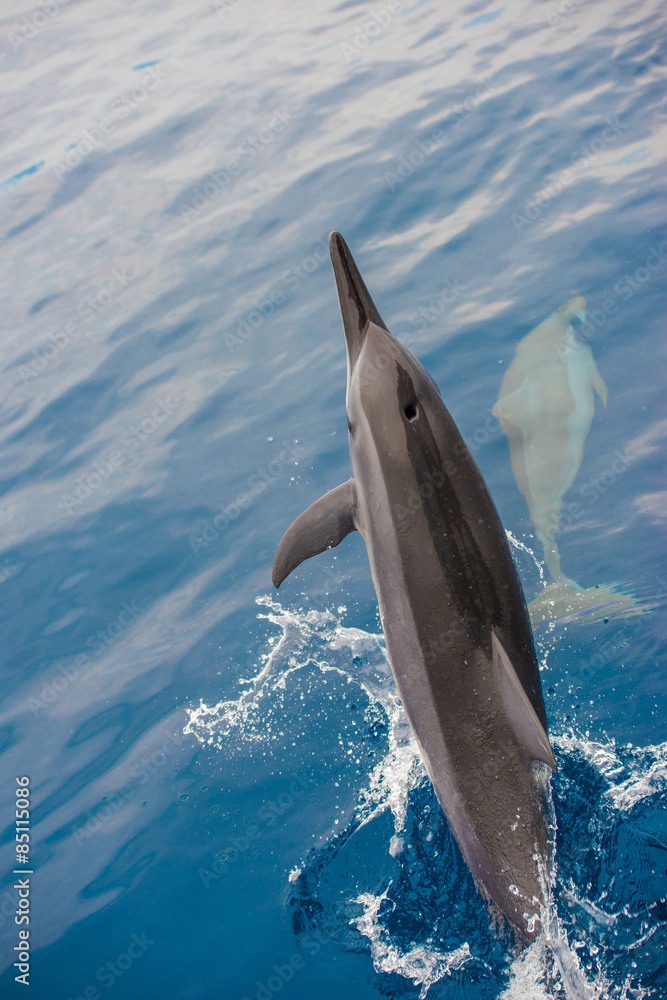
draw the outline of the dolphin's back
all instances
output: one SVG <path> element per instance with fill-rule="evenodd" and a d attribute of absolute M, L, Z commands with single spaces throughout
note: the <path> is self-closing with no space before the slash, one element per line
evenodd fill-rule
<path fill-rule="evenodd" d="M 508 655 L 542 725 L 546 730 L 546 716 L 529 618 L 518 574 L 496 509 L 480 471 L 447 408 L 429 378 L 429 386 L 419 385 L 420 411 L 417 420 L 405 423 L 401 429 L 404 439 L 390 447 L 387 438 L 397 430 L 387 424 L 368 420 L 368 432 L 374 438 L 368 447 L 378 459 L 359 478 L 376 480 L 368 488 L 371 495 L 386 494 L 382 516 L 369 516 L 369 541 L 378 561 L 394 560 L 394 565 L 378 576 L 387 579 L 398 573 L 401 577 L 401 587 L 415 613 L 420 642 L 432 661 L 437 651 L 471 643 L 491 651 L 491 637 L 494 632 Z M 397 374 L 397 382 L 414 382 L 408 369 Z M 418 394 L 416 386 L 406 384 L 405 397 Z M 421 374 L 421 365 L 403 348 L 403 352 Z M 389 535 L 396 540 L 393 546 L 386 545 Z"/>

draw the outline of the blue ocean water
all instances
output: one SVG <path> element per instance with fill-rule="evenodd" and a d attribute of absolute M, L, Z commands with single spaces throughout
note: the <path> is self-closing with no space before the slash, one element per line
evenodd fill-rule
<path fill-rule="evenodd" d="M 30 997 L 43 998 L 367 998 L 666 997 L 667 993 L 667 686 L 664 662 L 666 567 L 665 523 L 664 298 L 667 252 L 664 200 L 666 15 L 658 2 L 425 3 L 285 5 L 239 1 L 102 4 L 100 0 L 14 0 L 2 10 L 4 134 L 0 186 L 3 305 L 0 597 L 2 621 L 0 953 L 3 997 L 18 997 L 14 802 L 17 777 L 30 777 Z M 333 228 L 346 237 L 388 326 L 427 366 L 474 453 L 510 533 L 527 597 L 540 593 L 540 550 L 511 470 L 507 442 L 491 412 L 518 340 L 576 291 L 588 298 L 589 343 L 610 393 L 607 408 L 598 405 L 571 498 L 580 504 L 558 538 L 564 570 L 584 587 L 613 583 L 654 607 L 641 617 L 555 622 L 535 632 L 558 771 L 552 781 L 556 831 L 555 950 L 539 944 L 518 956 L 508 935 L 494 926 L 447 829 L 395 697 L 363 542 L 357 535 L 300 568 L 274 595 L 269 572 L 281 533 L 312 500 L 350 476 L 345 417 L 345 349 L 326 239 Z"/>

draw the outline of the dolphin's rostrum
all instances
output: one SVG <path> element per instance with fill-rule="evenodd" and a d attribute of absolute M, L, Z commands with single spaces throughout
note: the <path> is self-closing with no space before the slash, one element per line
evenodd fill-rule
<path fill-rule="evenodd" d="M 548 773 L 540 761 L 554 769 L 537 662 L 523 592 L 499 517 L 480 472 L 442 400 L 437 386 L 416 358 L 388 332 L 341 235 L 331 233 L 330 248 L 346 338 L 348 363 L 347 406 L 352 478 L 312 504 L 288 529 L 277 550 L 272 577 L 276 587 L 305 559 L 339 543 L 352 529 L 360 531 L 366 544 L 388 652 L 397 687 L 433 786 L 465 859 L 483 893 L 495 903 L 527 941 L 539 932 L 549 846 L 543 808 Z"/>

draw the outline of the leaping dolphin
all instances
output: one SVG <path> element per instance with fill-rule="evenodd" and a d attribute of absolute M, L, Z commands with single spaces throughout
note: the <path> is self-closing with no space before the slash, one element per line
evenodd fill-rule
<path fill-rule="evenodd" d="M 548 773 L 539 761 L 554 769 L 537 662 L 523 593 L 499 517 L 484 481 L 431 377 L 414 356 L 389 333 L 340 234 L 334 232 L 329 240 L 347 347 L 347 408 L 352 478 L 313 503 L 288 529 L 278 547 L 273 568 L 273 585 L 278 586 L 303 560 L 338 544 L 350 531 L 360 530 L 367 548 L 388 653 L 397 687 L 434 789 L 466 861 L 483 893 L 505 914 L 526 942 L 538 933 L 547 890 L 540 869 L 548 861 L 549 845 L 543 809 Z"/>

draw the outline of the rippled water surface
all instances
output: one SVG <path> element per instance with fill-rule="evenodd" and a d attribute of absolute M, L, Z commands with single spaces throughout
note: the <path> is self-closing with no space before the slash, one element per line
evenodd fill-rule
<path fill-rule="evenodd" d="M 664 658 L 665 540 L 664 287 L 667 274 L 665 8 L 657 2 L 484 3 L 272 4 L 264 0 L 109 4 L 99 0 L 7 1 L 2 10 L 3 143 L 0 182 L 2 285 L 0 580 L 2 645 L 0 950 L 3 996 L 23 995 L 15 980 L 14 793 L 17 775 L 31 779 L 30 997 L 208 998 L 490 998 L 667 996 L 667 688 Z M 557 849 L 555 945 L 515 953 L 511 937 L 493 925 L 442 816 L 396 699 L 363 542 L 357 535 L 297 570 L 274 599 L 269 573 L 277 543 L 289 522 L 319 495 L 348 478 L 344 341 L 326 241 L 331 229 L 342 231 L 391 330 L 425 362 L 478 461 L 509 532 L 528 599 L 541 592 L 540 549 L 510 465 L 507 442 L 491 412 L 518 340 L 576 291 L 588 299 L 588 342 L 610 393 L 606 409 L 598 404 L 570 500 L 579 504 L 558 536 L 564 571 L 585 588 L 612 583 L 654 608 L 641 616 L 554 621 L 535 632 L 558 771 L 552 780 Z"/>

